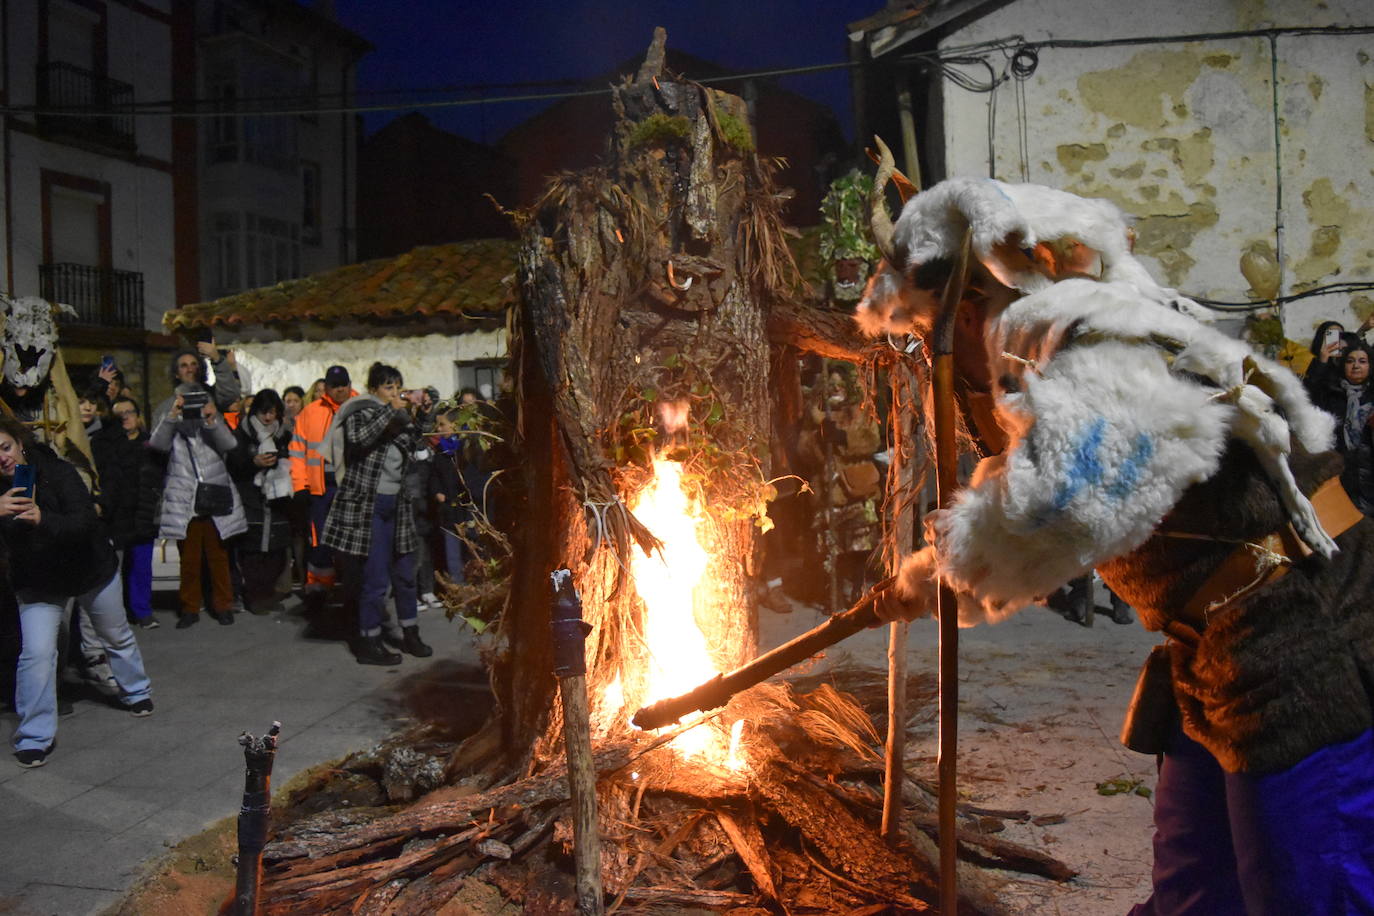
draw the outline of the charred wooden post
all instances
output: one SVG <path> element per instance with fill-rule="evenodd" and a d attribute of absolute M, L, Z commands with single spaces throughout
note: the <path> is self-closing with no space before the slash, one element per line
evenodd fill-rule
<path fill-rule="evenodd" d="M 262 853 L 267 841 L 271 803 L 270 781 L 281 723 L 274 721 L 268 732 L 258 739 L 245 732 L 238 739 L 244 750 L 246 768 L 243 798 L 238 820 L 238 851 L 235 895 L 232 913 L 236 916 L 256 916 L 262 872 Z"/>
<path fill-rule="evenodd" d="M 653 730 L 671 725 L 687 715 L 724 706 L 732 696 L 767 679 L 772 676 L 809 658 L 818 652 L 878 623 L 874 608 L 879 595 L 891 582 L 885 580 L 868 592 L 851 608 L 731 672 L 719 675 L 685 694 L 653 703 L 638 710 L 632 718 L 632 725 L 645 730 Z"/>
<path fill-rule="evenodd" d="M 596 778 L 592 751 L 586 681 L 585 639 L 592 627 L 582 619 L 581 601 L 572 584 L 572 573 L 565 568 L 551 573 L 554 598 L 554 614 L 551 623 L 554 652 L 554 672 L 558 680 L 562 706 L 568 780 L 573 814 L 574 852 L 578 912 L 584 916 L 599 916 L 605 912 L 601 868 L 601 848 L 597 814 Z"/>
<path fill-rule="evenodd" d="M 939 620 L 939 733 L 937 766 L 939 779 L 938 810 L 940 865 L 939 874 L 941 913 L 956 913 L 958 897 L 956 816 L 957 786 L 958 683 L 958 607 L 955 592 L 941 579 L 938 590 L 937 609 Z M 938 503 L 941 509 L 948 508 L 958 487 L 953 354 L 956 322 L 970 267 L 971 232 L 966 230 L 961 251 L 944 291 L 940 313 L 933 332 L 932 367 Z"/>

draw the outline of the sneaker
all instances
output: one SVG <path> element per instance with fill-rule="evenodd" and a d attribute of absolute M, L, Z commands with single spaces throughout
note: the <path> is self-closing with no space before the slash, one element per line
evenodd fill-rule
<path fill-rule="evenodd" d="M 435 610 L 444 607 L 443 603 L 434 592 L 429 592 L 420 596 L 419 601 L 420 610 Z"/>
<path fill-rule="evenodd" d="M 183 613 L 179 615 L 176 625 L 176 629 L 184 629 L 192 626 L 199 622 L 199 613 L 193 613 L 189 614 Z"/>
<path fill-rule="evenodd" d="M 149 616 L 148 618 L 137 621 L 138 627 L 143 630 L 151 630 L 160 628 L 160 624 L 155 617 Z"/>
<path fill-rule="evenodd" d="M 418 626 L 404 626 L 403 635 L 400 648 L 405 652 L 415 657 L 430 657 L 433 653 L 433 649 L 422 641 L 418 634 Z"/>
<path fill-rule="evenodd" d="M 44 749 L 28 749 L 16 751 L 14 757 L 18 765 L 25 768 L 36 768 L 44 765 L 52 749 L 51 747 Z"/>
<path fill-rule="evenodd" d="M 380 636 L 358 637 L 355 650 L 355 659 L 360 664 L 369 665 L 390 666 L 399 665 L 403 659 L 400 654 L 388 651 L 383 644 Z"/>
<path fill-rule="evenodd" d="M 146 717 L 151 715 L 154 709 L 154 705 L 151 699 L 145 699 L 129 705 L 127 708 L 133 717 Z"/>

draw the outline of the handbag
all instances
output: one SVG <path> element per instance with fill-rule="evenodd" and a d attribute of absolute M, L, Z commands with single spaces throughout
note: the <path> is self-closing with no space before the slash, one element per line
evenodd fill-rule
<path fill-rule="evenodd" d="M 230 485 L 212 483 L 204 481 L 195 458 L 193 445 L 188 440 L 187 447 L 197 482 L 194 496 L 193 517 L 217 517 L 231 514 L 233 510 L 233 497 Z"/>
<path fill-rule="evenodd" d="M 1124 747 L 1142 754 L 1157 755 L 1166 750 L 1180 716 L 1173 689 L 1170 652 L 1167 645 L 1158 645 L 1152 649 L 1143 666 L 1123 723 L 1120 739 Z"/>

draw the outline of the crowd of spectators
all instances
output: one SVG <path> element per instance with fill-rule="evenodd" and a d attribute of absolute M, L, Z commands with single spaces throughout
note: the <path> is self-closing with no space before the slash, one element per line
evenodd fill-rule
<path fill-rule="evenodd" d="M 390 665 L 433 654 L 418 633 L 418 610 L 444 607 L 436 592 L 436 569 L 459 584 L 478 542 L 475 520 L 484 511 L 488 456 L 467 433 L 498 422 L 498 410 L 467 389 L 444 401 L 436 388 L 406 389 L 399 369 L 379 362 L 370 367 L 363 395 L 355 391 L 347 368 L 335 365 L 311 385 L 249 391 L 233 353 L 207 341 L 175 354 L 169 367 L 173 392 L 145 416 L 118 368 L 108 357 L 79 396 L 77 417 L 89 440 L 89 454 L 52 441 L 52 426 L 33 422 L 48 391 L 0 389 L 8 411 L 0 419 L 0 530 L 10 587 L 3 590 L 3 634 L 12 647 L 1 686 L 20 718 L 12 743 L 20 766 L 41 766 L 55 744 L 58 718 L 72 707 L 65 684 L 83 682 L 139 717 L 153 713 L 152 691 L 134 632 L 160 626 L 153 608 L 153 570 L 157 540 L 175 543 L 180 558 L 176 628 L 194 627 L 204 614 L 226 627 L 241 613 L 267 615 L 284 610 L 283 599 L 299 589 L 309 621 L 306 636 L 346 639 L 360 664 Z"/>

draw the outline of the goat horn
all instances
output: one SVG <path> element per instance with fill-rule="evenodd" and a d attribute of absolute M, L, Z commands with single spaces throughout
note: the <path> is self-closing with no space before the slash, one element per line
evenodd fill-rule
<path fill-rule="evenodd" d="M 891 217 L 888 211 L 884 193 L 887 184 L 895 172 L 895 160 L 891 151 L 880 137 L 874 136 L 880 155 L 869 201 L 869 220 L 873 239 L 881 254 L 894 269 L 901 270 L 903 265 L 897 263 L 893 241 L 894 235 L 894 228 Z"/>

